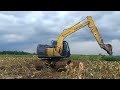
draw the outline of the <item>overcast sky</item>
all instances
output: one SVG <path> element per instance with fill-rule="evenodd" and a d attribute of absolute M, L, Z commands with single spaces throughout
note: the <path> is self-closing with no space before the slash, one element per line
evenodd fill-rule
<path fill-rule="evenodd" d="M 116 55 L 120 55 L 120 11 L 0 11 L 0 51 L 5 50 L 21 50 L 29 52 L 36 52 L 36 48 L 38 44 L 51 44 L 51 40 L 57 40 L 58 37 L 63 30 L 73 25 L 79 21 L 83 20 L 87 16 L 92 16 L 97 27 L 105 43 L 109 43 L 113 45 L 113 54 Z M 87 26 L 67 37 L 65 40 L 68 41 L 70 49 L 72 54 L 99 54 L 99 53 L 107 55 L 106 51 L 100 48 L 95 39 L 90 31 L 90 30 Z"/>

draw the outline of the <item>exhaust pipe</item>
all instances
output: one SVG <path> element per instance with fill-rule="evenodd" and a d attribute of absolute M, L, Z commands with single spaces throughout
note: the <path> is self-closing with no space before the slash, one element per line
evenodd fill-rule
<path fill-rule="evenodd" d="M 104 44 L 103 47 L 104 50 L 107 51 L 108 54 L 111 55 L 113 54 L 112 49 L 112 45 L 110 44 Z"/>

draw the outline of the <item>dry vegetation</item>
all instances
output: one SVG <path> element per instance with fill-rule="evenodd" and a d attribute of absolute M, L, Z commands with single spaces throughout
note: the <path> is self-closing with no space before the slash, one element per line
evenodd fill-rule
<path fill-rule="evenodd" d="M 67 70 L 65 73 L 65 71 L 59 72 L 52 70 L 48 69 L 36 70 L 35 66 L 36 64 L 37 58 L 36 56 L 28 55 L 0 55 L 0 79 L 120 79 L 120 62 L 118 61 L 107 61 L 99 60 L 95 61 L 87 60 L 74 60 L 73 65 L 71 62 L 70 66 L 66 66 Z M 62 63 L 64 63 L 63 61 Z"/>

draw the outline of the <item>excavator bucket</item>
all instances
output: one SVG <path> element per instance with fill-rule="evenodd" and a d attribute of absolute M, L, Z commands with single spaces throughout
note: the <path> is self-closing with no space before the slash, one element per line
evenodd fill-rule
<path fill-rule="evenodd" d="M 109 55 L 112 55 L 113 51 L 112 53 L 112 45 L 110 44 L 104 44 L 104 48 L 102 49 L 106 50 Z"/>

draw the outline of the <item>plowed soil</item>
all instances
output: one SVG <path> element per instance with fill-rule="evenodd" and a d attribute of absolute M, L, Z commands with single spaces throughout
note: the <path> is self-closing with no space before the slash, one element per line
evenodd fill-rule
<path fill-rule="evenodd" d="M 37 78 L 40 77 L 38 78 L 52 79 L 60 79 L 61 78 L 61 74 L 63 71 L 65 76 L 65 73 L 67 70 L 65 67 L 67 63 L 69 60 L 64 61 L 60 61 L 56 62 L 56 64 L 55 68 L 50 69 L 52 68 L 46 68 L 45 65 L 46 61 L 42 60 L 44 61 L 41 60 L 38 60 L 35 65 L 36 70 L 37 70 L 42 73 L 38 75 Z M 77 66 L 78 69 L 79 63 L 81 61 L 71 61 L 74 62 L 74 66 Z"/>
<path fill-rule="evenodd" d="M 45 62 L 47 61 L 36 60 L 32 57 L 24 57 L 20 56 L 22 57 L 11 56 L 5 57 L 7 56 L 1 56 L 0 59 L 0 79 L 57 79 L 61 78 L 61 73 L 62 71 L 66 71 L 67 70 L 63 67 L 65 66 L 67 61 L 63 62 L 65 61 L 61 61 L 58 63 L 56 63 L 57 68 L 55 69 L 46 68 L 45 66 Z M 60 68 L 59 70 L 57 69 Z"/>

